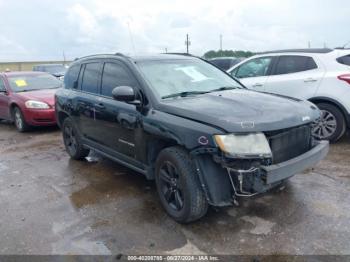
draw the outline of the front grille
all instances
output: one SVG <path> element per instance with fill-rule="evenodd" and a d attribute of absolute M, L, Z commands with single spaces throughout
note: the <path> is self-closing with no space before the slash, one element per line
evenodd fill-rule
<path fill-rule="evenodd" d="M 311 148 L 311 127 L 308 125 L 298 127 L 279 131 L 277 131 L 270 133 L 266 133 L 272 151 L 273 157 L 273 164 L 277 164 L 291 159 L 300 155 L 310 150 Z"/>

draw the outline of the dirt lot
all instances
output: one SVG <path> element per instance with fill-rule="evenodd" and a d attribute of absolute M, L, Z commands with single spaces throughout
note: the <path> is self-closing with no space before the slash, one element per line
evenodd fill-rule
<path fill-rule="evenodd" d="M 174 254 L 350 254 L 350 136 L 331 146 L 329 157 L 313 169 L 293 177 L 283 191 L 275 191 L 249 200 L 241 201 L 241 206 L 217 210 L 211 209 L 206 217 L 200 221 L 186 226 L 177 224 L 165 214 L 159 203 L 154 184 L 146 180 L 141 176 L 106 159 L 101 159 L 97 162 L 79 161 L 71 161 L 65 152 L 59 129 L 42 129 L 24 134 L 17 133 L 11 124 L 1 122 L 0 127 L 0 254 Z"/>

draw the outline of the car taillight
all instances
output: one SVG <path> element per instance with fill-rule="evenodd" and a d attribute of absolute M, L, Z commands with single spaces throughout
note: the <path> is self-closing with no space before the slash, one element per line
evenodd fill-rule
<path fill-rule="evenodd" d="M 349 85 L 350 83 L 350 74 L 342 74 L 344 75 L 339 75 L 337 78 L 340 80 L 347 82 Z"/>

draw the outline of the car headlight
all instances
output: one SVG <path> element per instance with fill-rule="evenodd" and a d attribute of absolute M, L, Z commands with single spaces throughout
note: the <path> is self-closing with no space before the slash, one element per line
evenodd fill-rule
<path fill-rule="evenodd" d="M 214 138 L 216 143 L 222 151 L 231 156 L 235 156 L 252 157 L 256 156 L 263 157 L 272 157 L 271 149 L 267 140 L 263 133 L 254 133 L 250 134 L 237 134 L 219 135 L 215 135 Z"/>
<path fill-rule="evenodd" d="M 50 108 L 48 104 L 43 102 L 31 100 L 29 100 L 25 102 L 25 104 L 26 108 L 31 109 L 46 109 Z"/>

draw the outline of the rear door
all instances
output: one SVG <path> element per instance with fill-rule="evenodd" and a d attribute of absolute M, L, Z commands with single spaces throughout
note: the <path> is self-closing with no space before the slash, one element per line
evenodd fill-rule
<path fill-rule="evenodd" d="M 230 72 L 231 75 L 237 78 L 249 89 L 260 91 L 265 91 L 265 84 L 269 76 L 272 67 L 273 61 L 273 56 L 264 56 L 266 57 L 261 57 L 248 60 L 237 67 Z"/>
<path fill-rule="evenodd" d="M 269 78 L 265 84 L 265 91 L 267 92 L 279 94 L 303 99 L 307 99 L 311 97 L 315 94 L 320 83 L 321 82 L 325 72 L 324 68 L 313 58 L 309 56 L 297 55 L 281 55 L 277 60 Z"/>
<path fill-rule="evenodd" d="M 101 134 L 101 130 L 96 121 L 96 110 L 95 106 L 98 104 L 98 100 L 100 91 L 101 75 L 102 63 L 98 61 L 92 62 L 94 61 L 83 64 L 82 72 L 81 72 L 79 77 L 79 81 L 81 92 L 77 98 L 77 110 L 79 115 L 79 119 L 78 123 L 80 131 L 84 137 L 97 143 Z"/>

